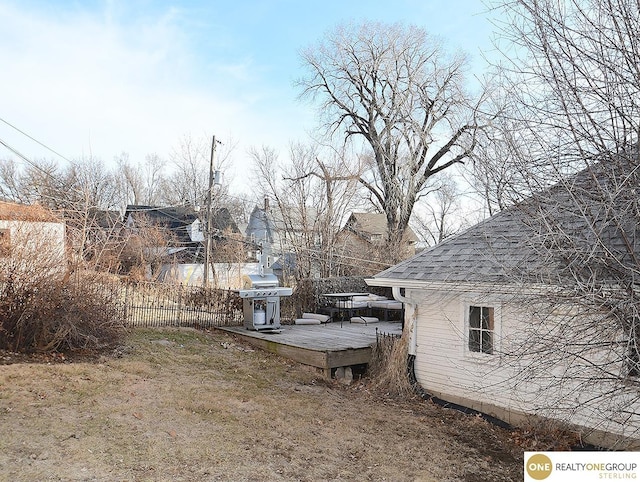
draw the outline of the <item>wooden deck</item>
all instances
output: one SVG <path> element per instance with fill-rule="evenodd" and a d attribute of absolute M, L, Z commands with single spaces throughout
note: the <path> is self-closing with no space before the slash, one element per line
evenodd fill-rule
<path fill-rule="evenodd" d="M 372 347 L 376 340 L 376 329 L 381 332 L 391 334 L 402 334 L 401 322 L 379 322 L 366 325 L 346 322 L 342 324 L 336 322 L 319 325 L 282 325 L 279 333 L 248 330 L 242 326 L 232 327 L 219 327 L 219 329 L 235 334 L 247 342 L 257 347 L 299 362 L 322 369 L 327 377 L 331 377 L 333 371 L 337 368 L 370 363 Z"/>

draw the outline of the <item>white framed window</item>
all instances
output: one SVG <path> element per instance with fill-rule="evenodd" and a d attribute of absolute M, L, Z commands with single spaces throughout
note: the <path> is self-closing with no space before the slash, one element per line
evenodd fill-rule
<path fill-rule="evenodd" d="M 11 246 L 10 229 L 0 229 L 0 257 L 9 257 L 11 254 Z"/>
<path fill-rule="evenodd" d="M 467 313 L 467 329 L 468 351 L 474 353 L 493 354 L 495 346 L 495 330 L 496 324 L 495 319 L 496 317 L 495 308 L 490 306 L 469 305 Z"/>

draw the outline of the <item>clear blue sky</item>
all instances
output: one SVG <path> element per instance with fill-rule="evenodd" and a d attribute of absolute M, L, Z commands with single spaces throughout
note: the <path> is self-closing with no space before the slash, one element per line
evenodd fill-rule
<path fill-rule="evenodd" d="M 472 57 L 472 67 L 479 73 L 484 68 L 480 52 L 490 50 L 491 26 L 480 0 L 327 0 L 323 1 L 263 0 L 189 1 L 117 0 L 106 1 L 0 0 L 0 57 L 2 64 L 1 117 L 71 160 L 91 154 L 109 163 L 122 152 L 128 152 L 132 161 L 139 161 L 152 152 L 166 158 L 184 136 L 203 138 L 214 134 L 221 140 L 232 139 L 238 143 L 231 156 L 234 166 L 227 175 L 241 180 L 248 165 L 246 150 L 251 146 L 272 145 L 284 154 L 289 141 L 303 139 L 306 131 L 314 128 L 315 113 L 307 104 L 299 103 L 292 82 L 302 74 L 298 51 L 318 41 L 326 31 L 343 22 L 365 20 L 413 23 L 442 38 L 453 49 L 465 49 Z M 56 157 L 0 121 L 0 138 L 29 158 Z M 0 160 L 12 156 L 0 145 Z"/>

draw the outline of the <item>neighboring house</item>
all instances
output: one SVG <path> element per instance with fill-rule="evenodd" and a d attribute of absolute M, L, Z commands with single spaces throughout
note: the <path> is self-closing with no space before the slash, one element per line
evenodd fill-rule
<path fill-rule="evenodd" d="M 278 271 L 281 282 L 286 278 L 290 281 L 296 270 L 299 260 L 309 258 L 309 253 L 319 249 L 321 233 L 318 229 L 318 217 L 315 208 L 306 206 L 301 209 L 297 206 L 271 206 L 268 198 L 265 197 L 263 207 L 256 206 L 252 212 L 245 230 L 245 239 L 247 243 L 249 259 L 256 260 L 260 245 L 265 243 L 269 245 L 271 255 L 274 260 L 274 269 Z M 311 264 L 310 269 L 313 274 L 315 267 Z M 278 262 L 283 257 L 287 259 Z"/>
<path fill-rule="evenodd" d="M 338 235 L 338 240 L 337 244 L 353 265 L 357 265 L 360 259 L 361 269 L 370 269 L 371 261 L 383 261 L 387 258 L 384 249 L 387 233 L 387 222 L 386 215 L 382 213 L 357 213 L 353 212 L 349 217 Z M 402 244 L 399 248 L 399 254 L 403 259 L 415 255 L 418 238 L 410 227 L 406 228 Z"/>
<path fill-rule="evenodd" d="M 65 224 L 50 211 L 38 205 L 27 205 L 5 202 L 0 202 L 0 264 L 3 274 L 12 273 L 16 271 L 27 276 L 40 276 L 44 277 L 65 272 L 67 264 L 65 254 Z"/>
<path fill-rule="evenodd" d="M 205 234 L 201 218 L 204 214 L 190 206 L 166 207 L 131 205 L 125 211 L 125 228 L 131 232 L 142 235 L 146 234 L 145 248 L 150 256 L 160 261 L 160 265 L 148 276 L 191 284 L 198 284 L 202 282 L 205 253 Z M 238 244 L 237 240 L 228 240 L 228 236 L 240 234 L 238 227 L 226 208 L 219 208 L 212 215 L 211 254 L 212 264 L 221 261 L 228 261 L 228 252 L 225 248 L 227 243 Z"/>
<path fill-rule="evenodd" d="M 532 414 L 571 423 L 592 443 L 619 448 L 640 448 L 640 403 L 638 393 L 638 373 L 624 366 L 624 356 L 608 361 L 615 348 L 598 348 L 624 337 L 621 329 L 612 328 L 607 334 L 594 330 L 581 332 L 580 319 L 564 324 L 573 310 L 578 310 L 578 300 L 569 298 L 565 303 L 537 302 L 538 293 L 554 292 L 553 280 L 560 280 L 559 267 L 541 256 L 533 240 L 538 236 L 529 205 L 525 203 L 502 212 L 366 280 L 370 286 L 391 287 L 396 298 L 406 303 L 405 328 L 410 331 L 410 351 L 416 380 L 427 393 L 443 400 L 477 410 L 514 424 L 524 423 Z M 559 202 L 536 208 L 555 212 L 534 219 L 555 222 L 566 232 L 584 230 L 585 226 L 563 214 L 563 206 L 569 206 L 567 191 L 558 191 Z M 556 337 L 583 350 L 576 356 L 564 356 L 560 351 L 554 359 L 542 344 L 544 339 Z M 640 239 L 634 236 L 635 250 L 640 253 Z M 604 378 L 603 366 L 615 377 Z"/>
<path fill-rule="evenodd" d="M 255 206 L 250 215 L 245 234 L 245 240 L 247 243 L 248 253 L 248 258 L 255 261 L 261 244 L 269 244 L 271 252 L 275 252 L 278 248 L 280 244 L 280 236 L 275 224 L 267 197 L 265 199 L 264 207 Z"/>
<path fill-rule="evenodd" d="M 122 227 L 122 215 L 120 211 L 112 210 L 90 209 L 87 214 L 87 224 L 100 233 L 95 236 L 98 238 L 110 238 L 118 235 L 120 230 Z"/>
<path fill-rule="evenodd" d="M 296 281 L 294 275 L 296 264 L 296 257 L 295 253 L 287 252 L 278 257 L 272 265 L 273 274 L 277 276 L 281 285 L 290 286 Z"/>
<path fill-rule="evenodd" d="M 150 239 L 148 249 L 153 250 L 155 254 L 164 258 L 173 257 L 176 261 L 186 263 L 202 262 L 204 235 L 202 229 L 202 225 L 197 212 L 190 206 L 166 207 L 135 205 L 128 205 L 126 209 L 124 219 L 125 228 L 134 232 L 140 233 L 151 230 L 155 230 L 157 240 Z"/>
<path fill-rule="evenodd" d="M 213 211 L 212 221 L 212 225 L 214 230 L 215 236 L 219 237 L 226 231 L 236 234 L 240 234 L 241 232 L 238 226 L 232 216 L 230 212 L 227 208 L 220 208 Z"/>

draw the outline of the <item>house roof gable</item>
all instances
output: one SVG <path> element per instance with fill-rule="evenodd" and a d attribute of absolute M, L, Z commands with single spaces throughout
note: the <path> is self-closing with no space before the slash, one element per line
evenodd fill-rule
<path fill-rule="evenodd" d="M 165 226 L 171 228 L 175 228 L 192 224 L 198 217 L 197 213 L 190 207 L 164 207 L 140 205 L 128 205 L 126 209 L 125 218 L 142 214 L 154 224 Z"/>
<path fill-rule="evenodd" d="M 221 231 L 228 229 L 233 233 L 240 233 L 238 226 L 227 208 L 221 208 L 214 211 L 213 216 L 212 223 L 215 228 Z"/>
<path fill-rule="evenodd" d="M 90 222 L 96 226 L 103 229 L 108 230 L 112 230 L 122 224 L 122 216 L 119 211 L 111 210 L 90 209 L 88 215 Z"/>
<path fill-rule="evenodd" d="M 273 243 L 276 235 L 276 229 L 273 220 L 269 211 L 256 205 L 250 215 L 245 234 L 246 238 L 255 238 L 256 242 L 265 241 L 269 243 Z"/>
<path fill-rule="evenodd" d="M 130 205 L 126 207 L 125 218 L 125 222 L 129 227 L 132 219 L 135 226 L 135 218 L 145 219 L 148 224 L 162 228 L 172 233 L 178 242 L 185 243 L 192 243 L 188 229 L 198 218 L 197 213 L 190 207 L 163 207 L 140 205 Z"/>
<path fill-rule="evenodd" d="M 387 225 L 386 215 L 383 213 L 364 213 L 352 212 L 345 224 L 345 228 L 369 238 L 373 236 L 379 236 L 383 237 L 386 235 Z M 413 230 L 408 226 L 405 235 L 407 241 L 414 243 L 419 240 Z"/>

